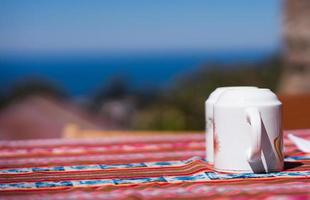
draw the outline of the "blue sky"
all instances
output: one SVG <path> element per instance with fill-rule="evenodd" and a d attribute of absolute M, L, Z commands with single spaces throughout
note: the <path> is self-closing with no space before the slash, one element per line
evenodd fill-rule
<path fill-rule="evenodd" d="M 250 48 L 269 49 L 277 49 L 280 45 L 280 38 L 281 0 L 236 0 L 232 1 L 216 0 L 187 1 L 173 0 L 140 1 L 136 0 L 121 1 L 115 0 L 106 1 L 66 0 L 28 0 L 24 1 L 12 0 L 0 0 L 0 52 L 15 52 L 74 51 L 78 50 L 87 51 L 134 51 L 157 50 L 204 49 L 212 50 L 225 49 L 245 49 Z"/>

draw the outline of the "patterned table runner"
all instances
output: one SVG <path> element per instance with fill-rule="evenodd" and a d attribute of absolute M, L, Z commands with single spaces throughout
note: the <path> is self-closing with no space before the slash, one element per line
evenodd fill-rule
<path fill-rule="evenodd" d="M 254 198 L 267 199 L 302 199 L 309 198 L 310 184 L 310 155 L 300 151 L 285 136 L 285 171 L 265 174 L 254 174 L 248 173 L 238 174 L 216 173 L 205 161 L 205 136 L 201 134 L 188 134 L 178 135 L 135 136 L 114 138 L 74 140 L 70 139 L 14 141 L 0 141 L 0 199 L 131 199 L 204 199 L 208 197 L 223 199 L 227 198 L 242 199 Z M 310 140 L 310 130 L 300 130 L 298 131 L 289 131 L 296 135 Z"/>

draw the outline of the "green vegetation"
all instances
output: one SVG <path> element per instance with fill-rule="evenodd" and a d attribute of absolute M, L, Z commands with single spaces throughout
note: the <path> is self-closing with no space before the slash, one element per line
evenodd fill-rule
<path fill-rule="evenodd" d="M 58 99 L 62 99 L 67 98 L 68 95 L 67 95 L 65 91 L 62 87 L 42 78 L 39 78 L 34 77 L 20 81 L 17 81 L 9 91 L 6 95 L 2 94 L 2 91 L 0 91 L 0 110 L 11 104 L 15 102 L 17 102 L 28 97 L 29 96 L 41 96 L 50 97 Z"/>
<path fill-rule="evenodd" d="M 108 121 L 115 123 L 117 127 L 124 129 L 153 130 L 203 130 L 205 125 L 204 108 L 204 103 L 208 96 L 215 88 L 225 86 L 237 86 L 248 85 L 269 88 L 276 92 L 282 68 L 281 57 L 274 57 L 260 63 L 226 64 L 209 64 L 202 66 L 196 71 L 184 75 L 175 80 L 172 86 L 163 90 L 150 89 L 143 91 L 136 91 L 130 90 L 127 78 L 117 76 L 110 80 L 110 84 L 98 90 L 93 96 L 88 98 L 86 102 L 79 103 L 81 106 L 88 109 L 91 114 L 99 119 L 101 118 L 105 120 L 116 111 L 109 106 L 104 106 L 108 102 L 115 101 L 121 110 L 121 116 L 117 116 L 117 119 L 112 118 Z M 5 107 L 30 95 L 36 95 L 52 97 L 56 99 L 70 100 L 63 89 L 57 85 L 42 79 L 31 79 L 26 81 L 17 83 L 13 88 L 8 95 L 0 95 L 0 109 Z M 103 107 L 113 109 L 103 112 Z"/>
<path fill-rule="evenodd" d="M 205 125 L 204 118 L 204 102 L 209 95 L 215 88 L 223 86 L 249 85 L 269 88 L 276 92 L 282 67 L 281 58 L 275 57 L 264 62 L 254 64 L 226 65 L 210 64 L 203 66 L 196 72 L 180 77 L 172 87 L 162 92 L 156 99 L 140 110 L 138 110 L 133 120 L 132 128 L 137 129 L 166 130 L 203 130 Z"/>

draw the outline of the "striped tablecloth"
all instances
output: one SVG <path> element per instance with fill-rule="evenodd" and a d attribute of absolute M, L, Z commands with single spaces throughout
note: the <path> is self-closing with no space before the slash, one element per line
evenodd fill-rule
<path fill-rule="evenodd" d="M 251 198 L 268 199 L 310 199 L 310 155 L 299 151 L 285 136 L 285 170 L 277 173 L 259 174 L 231 174 L 214 172 L 210 166 L 205 162 L 205 135 L 192 133 L 176 135 L 135 136 L 121 136 L 116 138 L 90 139 L 66 139 L 44 140 L 12 141 L 0 141 L 0 199 L 205 199 L 209 197 L 213 199 L 247 199 Z M 310 139 L 310 130 L 290 131 L 300 137 Z"/>

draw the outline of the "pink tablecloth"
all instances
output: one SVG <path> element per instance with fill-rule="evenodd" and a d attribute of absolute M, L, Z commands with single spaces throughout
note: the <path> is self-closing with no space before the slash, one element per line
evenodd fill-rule
<path fill-rule="evenodd" d="M 227 174 L 214 172 L 211 167 L 205 161 L 205 135 L 188 133 L 180 135 L 132 136 L 113 138 L 74 140 L 57 139 L 53 140 L 0 141 L 0 199 L 129 199 L 204 199 L 208 197 L 215 199 L 247 199 L 251 198 L 268 199 L 309 199 L 310 183 L 310 155 L 299 151 L 285 136 L 285 170 L 277 173 L 259 174 Z M 310 130 L 290 131 L 301 137 L 310 139 Z"/>

